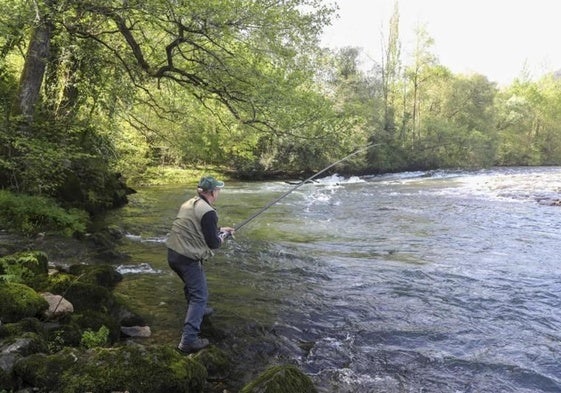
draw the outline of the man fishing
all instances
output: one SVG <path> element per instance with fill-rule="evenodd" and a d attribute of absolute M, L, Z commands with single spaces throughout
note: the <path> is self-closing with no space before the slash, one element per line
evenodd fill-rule
<path fill-rule="evenodd" d="M 235 229 L 231 227 L 218 227 L 218 216 L 214 205 L 225 183 L 210 176 L 200 178 L 197 188 L 197 195 L 182 204 L 172 226 L 166 245 L 168 249 L 168 263 L 171 268 L 182 280 L 184 284 L 184 294 L 188 305 L 181 340 L 177 348 L 181 352 L 187 354 L 199 351 L 209 345 L 208 339 L 199 337 L 200 328 L 204 315 L 213 312 L 207 305 L 208 295 L 206 278 L 203 267 L 203 262 L 214 255 L 213 250 L 218 248 L 222 245 L 226 238 L 234 233 Z"/>

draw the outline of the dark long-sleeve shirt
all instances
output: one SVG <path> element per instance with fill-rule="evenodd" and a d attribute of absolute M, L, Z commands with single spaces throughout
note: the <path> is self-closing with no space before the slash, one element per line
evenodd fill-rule
<path fill-rule="evenodd" d="M 216 211 L 212 210 L 204 214 L 201 220 L 202 231 L 205 239 L 206 243 L 210 249 L 216 249 L 220 247 L 221 241 L 218 235 L 219 230 L 218 225 L 218 217 Z"/>

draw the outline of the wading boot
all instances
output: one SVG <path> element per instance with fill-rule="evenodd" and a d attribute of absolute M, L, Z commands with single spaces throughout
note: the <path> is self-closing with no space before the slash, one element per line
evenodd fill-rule
<path fill-rule="evenodd" d="M 177 348 L 178 351 L 183 354 L 189 354 L 197 352 L 206 347 L 209 346 L 209 340 L 207 339 L 201 338 L 197 338 L 196 340 L 188 344 L 180 344 Z"/>

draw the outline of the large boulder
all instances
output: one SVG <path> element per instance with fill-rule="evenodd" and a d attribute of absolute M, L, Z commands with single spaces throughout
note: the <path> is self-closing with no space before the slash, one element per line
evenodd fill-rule
<path fill-rule="evenodd" d="M 38 353 L 21 359 L 15 364 L 13 372 L 17 379 L 21 381 L 24 386 L 30 386 L 42 391 L 53 391 L 51 392 L 63 391 L 59 389 L 61 376 L 67 371 L 73 368 L 80 354 L 79 350 L 72 348 L 66 348 L 50 356 L 44 353 Z"/>
<path fill-rule="evenodd" d="M 258 377 L 243 388 L 239 393 L 318 393 L 310 378 L 296 367 L 292 365 L 281 365 L 272 367 L 267 370 Z"/>
<path fill-rule="evenodd" d="M 21 359 L 27 356 L 46 351 L 47 349 L 47 344 L 37 333 L 26 333 L 19 337 L 12 337 L 0 339 L 0 388 L 8 389 L 12 389 L 16 387 L 17 381 L 12 377 L 14 365 Z"/>
<path fill-rule="evenodd" d="M 38 316 L 48 309 L 48 302 L 35 291 L 31 288 L 24 284 L 7 282 L 0 282 L 0 321 L 5 322 L 16 322 L 24 318 Z"/>
<path fill-rule="evenodd" d="M 119 305 L 113 294 L 109 289 L 95 284 L 85 283 L 78 280 L 74 280 L 65 282 L 61 281 L 51 286 L 49 292 L 57 294 L 64 294 L 65 299 L 72 303 L 74 308 L 75 312 L 81 312 L 89 310 L 110 313 Z"/>
<path fill-rule="evenodd" d="M 202 364 L 207 370 L 209 380 L 224 380 L 230 375 L 231 369 L 231 362 L 224 352 L 219 349 L 215 346 L 211 346 L 193 355 L 194 359 Z"/>
<path fill-rule="evenodd" d="M 76 349 L 66 349 L 52 355 L 36 354 L 20 360 L 15 365 L 14 372 L 26 386 L 32 386 L 41 391 L 64 392 L 90 392 L 94 393 L 115 392 L 140 392 L 163 393 L 173 392 L 182 393 L 202 392 L 206 381 L 207 373 L 205 367 L 191 357 L 181 355 L 172 348 L 163 346 L 147 347 L 135 345 L 113 348 L 97 348 L 86 351 L 80 351 Z"/>
<path fill-rule="evenodd" d="M 67 300 L 60 295 L 55 295 L 46 291 L 45 293 L 41 293 L 41 296 L 48 302 L 49 306 L 44 315 L 49 319 L 55 319 L 74 312 L 74 308 L 72 304 Z"/>
<path fill-rule="evenodd" d="M 113 266 L 106 264 L 97 264 L 93 265 L 77 264 L 69 267 L 69 273 L 79 278 L 80 282 L 98 285 L 110 289 L 114 288 L 123 278 L 121 274 L 115 270 Z"/>
<path fill-rule="evenodd" d="M 27 332 L 42 334 L 44 331 L 43 327 L 40 321 L 36 318 L 25 318 L 15 323 L 4 323 L 0 324 L 0 339 L 5 337 L 22 335 Z"/>

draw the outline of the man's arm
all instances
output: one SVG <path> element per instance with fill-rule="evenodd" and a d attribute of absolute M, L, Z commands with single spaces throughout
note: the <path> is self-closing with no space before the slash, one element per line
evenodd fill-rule
<path fill-rule="evenodd" d="M 211 210 L 204 214 L 201 220 L 202 231 L 205 239 L 205 241 L 209 248 L 214 249 L 219 248 L 222 242 L 218 236 L 218 229 L 217 225 L 218 221 L 218 217 L 215 210 Z"/>

